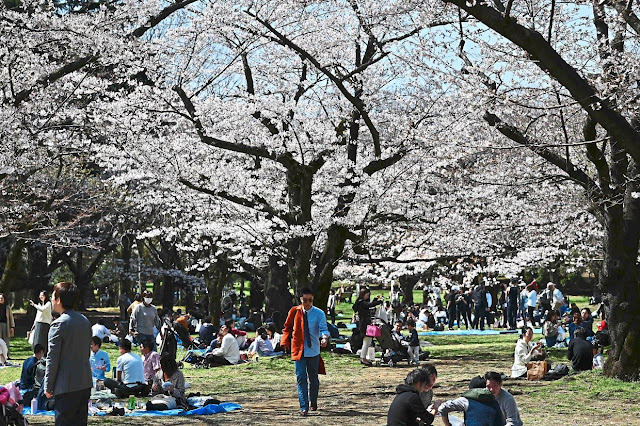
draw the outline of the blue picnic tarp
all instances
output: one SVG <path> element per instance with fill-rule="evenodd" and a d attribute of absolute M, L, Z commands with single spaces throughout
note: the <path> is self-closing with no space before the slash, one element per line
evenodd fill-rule
<path fill-rule="evenodd" d="M 178 409 L 159 411 L 152 410 L 148 411 L 143 409 L 126 412 L 125 416 L 135 417 L 154 416 L 174 416 L 197 415 L 208 415 L 233 411 L 243 409 L 240 405 L 234 403 L 225 402 L 218 404 L 210 404 L 206 406 L 186 411 Z M 50 416 L 54 416 L 56 412 L 52 411 L 38 410 L 36 415 Z M 23 415 L 31 415 L 31 411 L 30 407 L 25 407 L 22 412 Z M 106 416 L 106 412 L 98 412 L 96 416 Z"/>

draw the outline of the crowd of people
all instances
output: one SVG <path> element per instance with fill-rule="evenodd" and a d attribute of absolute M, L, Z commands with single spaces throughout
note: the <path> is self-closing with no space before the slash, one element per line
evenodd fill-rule
<path fill-rule="evenodd" d="M 36 398 L 40 407 L 57 410 L 63 424 L 77 407 L 72 400 L 85 394 L 88 388 L 107 388 L 120 399 L 130 395 L 151 396 L 146 409 L 187 408 L 185 379 L 176 362 L 175 352 L 160 356 L 158 349 L 166 334 L 181 327 L 180 338 L 208 366 L 234 365 L 255 357 L 277 356 L 289 351 L 295 363 L 301 416 L 317 409 L 319 377 L 324 368 L 319 352 L 330 340 L 340 294 L 332 289 L 325 312 L 313 307 L 313 292 L 307 288 L 300 295 L 300 304 L 290 310 L 282 327 L 265 317 L 262 310 L 249 310 L 243 297 L 227 296 L 224 318 L 215 322 L 209 317 L 197 319 L 179 310 L 168 313 L 155 308 L 150 290 L 138 295 L 126 310 L 129 316 L 125 322 L 115 317 L 113 328 L 108 328 L 101 317 L 91 326 L 84 316 L 74 312 L 69 301 L 75 285 L 59 282 L 50 301 L 46 292 L 40 292 L 38 303 L 30 302 L 37 312 L 29 338 L 34 354 L 24 362 L 20 382 L 27 404 L 29 398 Z M 386 300 L 381 296 L 371 297 L 371 291 L 365 287 L 361 289 L 353 305 L 355 328 L 353 335 L 360 335 L 359 355 L 362 364 L 372 366 L 368 354 L 374 345 L 374 338 L 369 329 L 378 319 L 393 326 L 391 336 L 403 348 L 410 363 L 418 366 L 397 389 L 397 395 L 389 410 L 388 424 L 413 424 L 413 420 L 420 419 L 427 425 L 439 413 L 446 425 L 449 412 L 463 411 L 466 419 L 475 416 L 493 419 L 491 424 L 521 424 L 514 400 L 501 389 L 503 376 L 490 372 L 471 381 L 468 391 L 458 398 L 446 402 L 434 401 L 429 396 L 437 375 L 432 363 L 422 364 L 418 330 L 499 327 L 512 330 L 519 326 L 521 332 L 514 350 L 514 362 L 511 369 L 511 378 L 527 377 L 528 363 L 547 359 L 546 347 L 568 346 L 567 355 L 574 370 L 580 371 L 603 367 L 602 341 L 594 331 L 594 316 L 587 306 L 581 310 L 567 299 L 552 282 L 540 293 L 535 282 L 525 285 L 517 280 L 512 280 L 497 292 L 481 283 L 472 288 L 452 285 L 444 291 L 432 289 L 427 302 L 421 305 L 401 306 L 397 292 Z M 12 311 L 0 295 L 0 361 L 9 365 L 9 343 L 14 325 Z M 115 344 L 120 352 L 111 376 L 112 361 L 102 348 L 102 344 Z M 69 377 L 69 351 L 79 372 L 86 361 L 88 375 Z M 86 334 L 88 340 L 86 360 L 81 360 L 84 350 L 75 350 Z M 542 326 L 543 340 L 534 342 L 534 326 Z M 606 332 L 606 321 L 601 321 L 597 332 Z M 198 335 L 195 346 L 191 333 Z M 60 316 L 54 321 L 54 311 Z M 255 330 L 255 338 L 248 334 Z"/>

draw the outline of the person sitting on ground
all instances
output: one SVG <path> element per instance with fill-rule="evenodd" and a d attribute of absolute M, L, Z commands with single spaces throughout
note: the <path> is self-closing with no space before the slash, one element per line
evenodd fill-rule
<path fill-rule="evenodd" d="M 570 343 L 567 352 L 567 358 L 572 361 L 572 366 L 575 371 L 587 371 L 593 369 L 593 346 L 590 342 L 586 341 L 586 332 L 582 327 L 575 330 L 574 338 Z"/>
<path fill-rule="evenodd" d="M 574 338 L 575 331 L 579 328 L 583 328 L 583 323 L 581 314 L 579 311 L 575 311 L 571 314 L 572 322 L 570 322 L 568 326 L 569 334 L 569 342 L 571 342 Z"/>
<path fill-rule="evenodd" d="M 96 381 L 98 380 L 105 381 L 105 372 L 111 371 L 111 367 L 109 355 L 105 351 L 101 350 L 102 340 L 97 336 L 92 336 L 90 343 L 90 348 L 91 350 L 89 359 L 93 377 Z"/>
<path fill-rule="evenodd" d="M 581 310 L 582 326 L 585 329 L 587 338 L 594 336 L 593 327 L 594 318 L 591 314 L 590 308 L 586 307 Z"/>
<path fill-rule="evenodd" d="M 437 325 L 443 325 L 448 322 L 447 317 L 447 313 L 444 309 L 444 307 L 440 305 L 441 306 L 437 306 L 437 310 L 434 315 L 434 319 Z"/>
<path fill-rule="evenodd" d="M 515 399 L 511 394 L 502 388 L 502 383 L 503 385 L 501 374 L 496 372 L 488 372 L 485 374 L 486 388 L 493 394 L 501 409 L 505 423 L 505 426 L 523 426 L 523 425 Z"/>
<path fill-rule="evenodd" d="M 0 339 L 0 366 L 15 366 L 14 364 L 9 361 L 8 360 L 8 347 L 6 342 L 1 338 Z"/>
<path fill-rule="evenodd" d="M 33 355 L 25 360 L 22 366 L 19 388 L 24 391 L 32 390 L 34 386 L 35 376 L 35 370 L 36 364 L 44 355 L 44 348 L 42 344 L 36 343 L 35 347 L 34 345 Z"/>
<path fill-rule="evenodd" d="M 253 355 L 264 356 L 274 356 L 275 354 L 272 344 L 268 337 L 267 330 L 263 327 L 259 327 L 256 333 L 256 338 L 251 344 L 249 348 L 249 354 Z"/>
<path fill-rule="evenodd" d="M 451 411 L 464 411 L 464 426 L 502 426 L 505 424 L 502 411 L 494 396 L 486 387 L 486 379 L 480 375 L 472 379 L 469 384 L 469 390 L 460 397 L 455 399 L 446 401 L 439 405 L 438 411 L 441 415 L 442 422 L 446 426 L 452 426 L 447 416 Z"/>
<path fill-rule="evenodd" d="M 119 398 L 124 398 L 141 391 L 140 384 L 145 384 L 144 369 L 141 358 L 137 355 L 131 353 L 131 342 L 123 338 L 120 342 L 119 348 L 121 355 L 117 360 L 116 375 L 116 380 L 107 377 L 104 384 L 109 389 Z"/>
<path fill-rule="evenodd" d="M 209 353 L 206 356 L 207 361 L 213 366 L 233 365 L 238 363 L 240 359 L 240 356 L 238 344 L 236 340 L 231 333 L 227 325 L 223 325 L 220 329 L 221 340 L 220 347 L 214 349 Z"/>
<path fill-rule="evenodd" d="M 177 408 L 182 408 L 187 406 L 187 401 L 185 395 L 185 379 L 183 374 L 179 369 L 175 360 L 171 355 L 163 355 L 160 359 L 161 369 L 154 375 L 152 386 L 152 395 L 165 395 L 170 398 L 164 398 L 159 401 L 158 398 L 152 398 L 150 402 L 155 406 L 150 409 L 163 410 Z M 156 406 L 160 404 L 168 405 L 166 408 Z M 149 404 L 146 409 L 149 410 Z"/>
<path fill-rule="evenodd" d="M 542 333 L 546 340 L 547 347 L 554 347 L 558 341 L 559 331 L 559 326 L 558 319 L 559 315 L 557 311 L 549 310 L 546 316 L 545 321 L 542 327 Z"/>
<path fill-rule="evenodd" d="M 199 339 L 201 343 L 208 346 L 214 338 L 216 332 L 216 328 L 212 323 L 211 316 L 206 316 L 203 321 L 200 327 L 199 334 Z"/>
<path fill-rule="evenodd" d="M 116 344 L 120 339 L 125 338 L 128 332 L 127 327 L 123 321 L 122 321 L 117 317 L 113 319 L 114 325 L 114 329 L 110 330 L 111 334 L 117 338 Z"/>
<path fill-rule="evenodd" d="M 275 352 L 279 352 L 282 351 L 281 345 L 280 342 L 281 338 L 281 334 L 277 332 L 277 331 L 276 327 L 274 323 L 270 323 L 266 325 L 266 330 L 269 336 L 269 339 L 271 342 Z"/>
<path fill-rule="evenodd" d="M 387 421 L 387 426 L 418 426 L 420 421 L 425 425 L 432 425 L 434 418 L 434 414 L 427 411 L 420 397 L 420 392 L 425 392 L 433 387 L 437 373 L 431 376 L 428 374 L 427 370 L 420 368 L 412 371 L 407 375 L 404 384 L 396 386 L 396 395 L 388 410 Z M 433 410 L 438 410 L 434 405 Z"/>
<path fill-rule="evenodd" d="M 602 352 L 600 352 L 600 346 L 596 341 L 592 342 L 593 348 L 593 369 L 603 369 L 604 367 L 604 360 Z"/>
<path fill-rule="evenodd" d="M 417 331 L 415 327 L 415 322 L 412 318 L 407 321 L 407 327 L 409 331 L 409 335 L 406 339 L 408 342 L 408 352 L 410 363 L 417 365 L 421 364 L 420 363 L 419 358 L 419 354 L 420 346 Z"/>
<path fill-rule="evenodd" d="M 159 354 L 153 350 L 153 342 L 148 340 L 144 340 L 141 345 L 140 349 L 142 356 L 145 381 L 149 383 L 152 381 L 158 371 L 161 369 L 160 358 Z"/>
<path fill-rule="evenodd" d="M 112 335 L 109 329 L 104 325 L 104 321 L 102 319 L 98 319 L 96 323 L 91 327 L 92 331 L 92 336 L 96 336 L 104 342 L 117 342 L 117 337 Z"/>
<path fill-rule="evenodd" d="M 516 345 L 514 355 L 514 363 L 512 367 L 512 372 L 511 377 L 513 378 L 526 377 L 527 371 L 527 363 L 534 360 L 543 360 L 545 357 L 543 350 L 542 351 L 543 346 L 541 342 L 535 343 L 532 342 L 533 334 L 533 329 L 530 327 L 523 327 L 521 331 L 521 335 Z"/>
<path fill-rule="evenodd" d="M 228 329 L 228 332 L 235 338 L 239 348 L 242 349 L 246 349 L 247 345 L 247 335 L 246 331 L 240 330 L 236 328 L 233 319 L 228 319 L 224 322 Z"/>

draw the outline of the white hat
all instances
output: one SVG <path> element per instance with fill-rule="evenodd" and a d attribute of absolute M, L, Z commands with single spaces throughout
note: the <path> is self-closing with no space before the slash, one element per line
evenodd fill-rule
<path fill-rule="evenodd" d="M 547 289 L 550 289 L 553 285 L 555 288 L 555 284 L 552 282 L 548 282 L 547 285 Z"/>

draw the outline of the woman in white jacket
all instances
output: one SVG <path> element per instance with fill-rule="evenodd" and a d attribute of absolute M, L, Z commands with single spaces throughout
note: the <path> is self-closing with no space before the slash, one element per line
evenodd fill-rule
<path fill-rule="evenodd" d="M 533 337 L 533 329 L 530 327 L 523 327 L 521 333 L 521 337 L 518 341 L 515 348 L 514 361 L 511 377 L 516 378 L 526 376 L 527 368 L 526 364 L 533 360 L 544 357 L 544 353 L 542 349 L 543 346 L 541 342 L 535 343 L 535 344 L 531 341 Z"/>
<path fill-rule="evenodd" d="M 48 299 L 46 291 L 41 291 L 39 295 L 39 303 L 37 304 L 30 300 L 30 305 L 36 309 L 36 315 L 32 331 L 33 335 L 33 339 L 30 338 L 32 349 L 39 343 L 45 348 L 45 356 L 48 348 L 48 336 L 50 325 L 52 321 L 52 307 L 51 303 Z"/>

